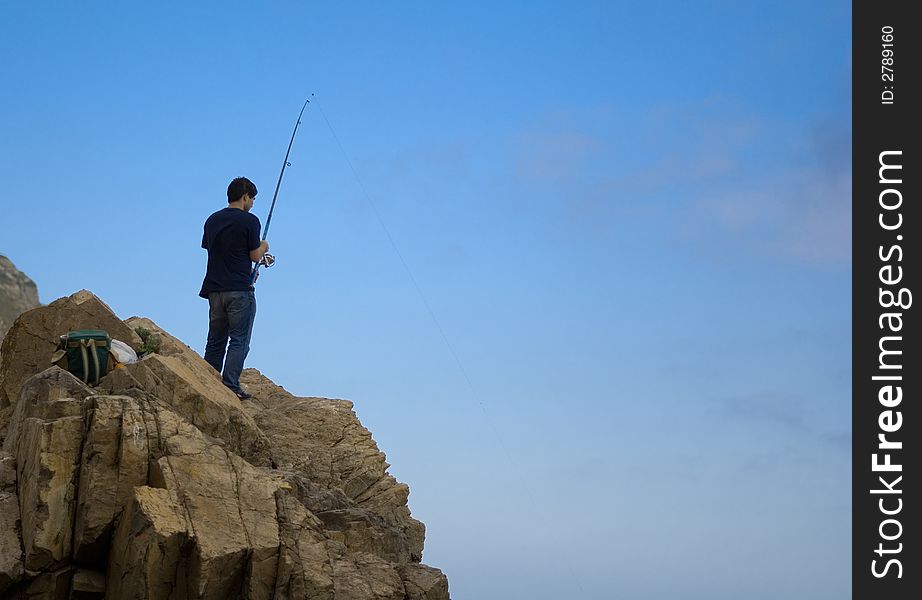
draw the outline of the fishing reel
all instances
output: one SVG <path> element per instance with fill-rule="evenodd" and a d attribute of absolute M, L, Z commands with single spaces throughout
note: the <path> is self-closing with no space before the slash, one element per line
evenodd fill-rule
<path fill-rule="evenodd" d="M 275 256 L 269 253 L 265 253 L 258 263 L 261 266 L 267 268 L 271 267 L 275 264 L 276 260 Z"/>

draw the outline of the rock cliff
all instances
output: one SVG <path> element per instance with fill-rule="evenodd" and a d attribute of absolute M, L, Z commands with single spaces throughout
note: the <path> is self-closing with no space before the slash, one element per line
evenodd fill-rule
<path fill-rule="evenodd" d="M 25 311 L 39 306 L 39 302 L 36 284 L 27 276 L 18 270 L 6 256 L 0 255 L 0 340 L 2 340 L 5 334 L 18 315 Z"/>
<path fill-rule="evenodd" d="M 197 353 L 149 320 L 136 317 L 122 321 L 94 294 L 84 291 L 21 314 L 0 346 L 0 599 L 105 599 L 449 600 L 447 579 L 440 570 L 421 564 L 425 527 L 409 514 L 408 487 L 388 474 L 389 465 L 349 401 L 294 396 L 252 368 L 241 379 L 254 398 L 243 402 L 221 385 L 220 377 Z M 138 326 L 160 335 L 160 351 L 111 371 L 94 389 L 49 362 L 58 336 L 70 330 L 96 328 L 139 349 Z"/>

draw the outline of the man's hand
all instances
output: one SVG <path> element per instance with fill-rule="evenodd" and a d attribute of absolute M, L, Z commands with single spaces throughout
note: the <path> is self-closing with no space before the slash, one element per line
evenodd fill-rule
<path fill-rule="evenodd" d="M 263 240 L 258 248 L 250 251 L 249 256 L 252 262 L 259 262 L 269 249 L 269 244 L 267 240 Z"/>

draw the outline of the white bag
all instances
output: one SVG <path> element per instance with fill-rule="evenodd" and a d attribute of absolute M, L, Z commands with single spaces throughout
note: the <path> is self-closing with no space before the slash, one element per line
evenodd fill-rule
<path fill-rule="evenodd" d="M 118 363 L 125 364 L 133 364 L 138 362 L 138 356 L 134 349 L 126 343 L 112 338 L 111 343 L 110 351 L 114 356 Z"/>

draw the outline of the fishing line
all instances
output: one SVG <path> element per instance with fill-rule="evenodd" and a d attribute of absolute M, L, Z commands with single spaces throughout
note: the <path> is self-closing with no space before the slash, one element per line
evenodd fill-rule
<path fill-rule="evenodd" d="M 353 165 L 339 138 L 322 108 L 318 102 L 317 107 L 324 120 L 329 128 L 366 200 L 372 208 L 378 222 L 384 231 L 391 246 L 401 263 L 431 318 L 463 375 L 469 387 L 474 391 L 472 382 L 440 323 L 399 248 L 381 216 L 376 204 L 371 197 Z M 481 408 L 485 411 L 484 403 L 478 398 Z"/>
<path fill-rule="evenodd" d="M 486 406 L 477 390 L 453 345 L 450 341 L 423 291 L 384 221 L 376 204 L 372 198 L 353 164 L 340 139 L 319 102 L 312 96 L 312 102 L 320 113 L 338 146 L 356 181 L 365 199 L 371 207 L 379 224 L 384 232 L 390 245 L 398 257 L 415 289 L 459 369 L 470 390 L 480 407 L 501 448 L 510 464 L 516 472 L 524 472 L 516 463 L 506 445 L 505 441 L 487 411 Z M 567 563 L 567 568 L 580 591 L 584 592 L 582 585 L 571 565 Z M 530 489 L 526 489 L 533 507 L 538 508 L 533 499 L 538 496 Z"/>

